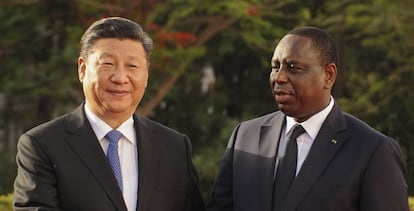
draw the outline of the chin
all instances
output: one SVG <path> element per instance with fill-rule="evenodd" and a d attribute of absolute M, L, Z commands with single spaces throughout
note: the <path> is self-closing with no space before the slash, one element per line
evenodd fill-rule
<path fill-rule="evenodd" d="M 282 105 L 278 104 L 278 106 L 279 110 L 285 114 L 286 115 L 290 117 L 296 118 L 297 114 L 296 113 L 292 108 L 292 107 L 286 105 Z"/>
<path fill-rule="evenodd" d="M 123 113 L 128 111 L 129 109 L 130 111 L 130 107 L 122 104 L 116 104 L 112 103 L 107 106 L 108 111 L 112 112 L 113 113 Z"/>
<path fill-rule="evenodd" d="M 284 104 L 281 104 L 277 103 L 278 109 L 284 113 L 289 113 L 289 109 L 290 110 L 288 105 Z"/>

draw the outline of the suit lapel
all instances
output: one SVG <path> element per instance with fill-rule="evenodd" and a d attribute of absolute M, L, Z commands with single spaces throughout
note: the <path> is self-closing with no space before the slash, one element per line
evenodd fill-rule
<path fill-rule="evenodd" d="M 336 103 L 333 109 L 323 124 L 318 134 L 304 163 L 288 194 L 286 201 L 286 206 L 287 210 L 295 210 L 299 203 L 311 188 L 314 183 L 326 168 L 332 159 L 341 147 L 346 137 L 339 131 L 345 130 L 346 127 L 343 115 Z"/>
<path fill-rule="evenodd" d="M 258 145 L 259 152 L 257 158 L 257 176 L 259 187 L 259 195 L 261 210 L 271 210 L 274 175 L 275 159 L 278 144 L 280 137 L 281 130 L 284 123 L 285 115 L 281 112 L 276 112 L 272 119 L 268 119 L 261 127 L 260 132 L 259 147 Z"/>
<path fill-rule="evenodd" d="M 137 210 L 148 210 L 149 203 L 150 203 L 155 186 L 156 181 L 156 177 L 159 166 L 160 148 L 159 143 L 161 143 L 153 138 L 156 136 L 156 131 L 153 131 L 153 128 L 149 125 L 145 119 L 134 116 L 134 124 L 136 129 L 137 135 L 138 159 L 139 178 L 138 197 L 138 203 Z"/>
<path fill-rule="evenodd" d="M 82 105 L 75 110 L 69 117 L 68 123 L 66 127 L 66 131 L 65 140 L 74 153 L 81 159 L 90 172 L 96 179 L 100 183 L 102 188 L 116 207 L 117 207 L 117 210 L 127 210 L 123 200 L 122 194 L 119 189 L 116 180 L 108 163 L 105 155 L 95 135 L 91 126 L 84 113 Z"/>

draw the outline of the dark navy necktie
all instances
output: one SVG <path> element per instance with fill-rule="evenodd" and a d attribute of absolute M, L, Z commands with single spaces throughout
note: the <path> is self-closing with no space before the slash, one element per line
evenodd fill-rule
<path fill-rule="evenodd" d="M 122 135 L 119 131 L 115 130 L 111 130 L 113 131 L 108 132 L 106 136 L 109 140 L 109 144 L 107 152 L 107 157 L 108 161 L 110 164 L 117 181 L 120 189 L 122 193 L 123 188 L 122 179 L 121 167 L 118 152 L 118 142 Z"/>
<path fill-rule="evenodd" d="M 297 156 L 298 152 L 296 138 L 306 131 L 304 129 L 301 125 L 297 125 L 294 129 L 288 141 L 286 150 L 285 155 L 279 162 L 278 168 L 277 168 L 275 180 L 273 190 L 273 211 L 278 211 L 282 209 L 282 208 L 291 185 L 295 178 L 297 165 Z"/>

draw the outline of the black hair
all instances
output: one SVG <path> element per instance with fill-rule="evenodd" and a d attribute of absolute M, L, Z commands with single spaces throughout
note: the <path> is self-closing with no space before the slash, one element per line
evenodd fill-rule
<path fill-rule="evenodd" d="M 306 37 L 311 39 L 315 48 L 320 52 L 320 59 L 321 65 L 325 65 L 330 63 L 334 63 L 337 64 L 337 50 L 335 42 L 332 36 L 328 33 L 321 29 L 316 27 L 306 26 L 304 27 L 299 27 L 292 30 L 287 33 L 287 34 L 291 34 Z"/>
<path fill-rule="evenodd" d="M 130 39 L 140 42 L 143 46 L 146 56 L 147 61 L 149 64 L 153 46 L 153 41 L 146 32 L 144 32 L 140 25 L 128 19 L 119 17 L 110 17 L 101 19 L 93 23 L 85 32 L 82 37 L 80 42 L 81 46 L 80 56 L 86 58 L 94 44 L 100 39 L 107 38 Z"/>

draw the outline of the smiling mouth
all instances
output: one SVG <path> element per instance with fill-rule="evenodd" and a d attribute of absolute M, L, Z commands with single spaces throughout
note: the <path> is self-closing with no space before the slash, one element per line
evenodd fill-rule
<path fill-rule="evenodd" d="M 127 94 L 129 92 L 125 91 L 113 90 L 110 90 L 106 91 L 112 95 L 119 96 L 123 96 Z"/>

